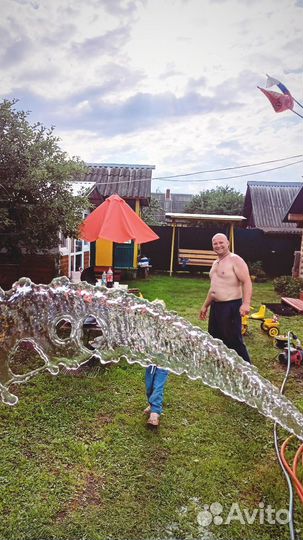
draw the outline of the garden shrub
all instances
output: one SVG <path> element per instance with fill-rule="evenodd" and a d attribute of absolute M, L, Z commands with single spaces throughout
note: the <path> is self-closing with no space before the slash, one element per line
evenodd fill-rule
<path fill-rule="evenodd" d="M 257 261 L 253 262 L 248 262 L 249 271 L 251 276 L 255 276 L 257 282 L 265 282 L 267 279 L 266 273 L 263 269 L 263 265 L 262 261 Z"/>
<path fill-rule="evenodd" d="M 303 279 L 299 278 L 294 278 L 291 276 L 284 275 L 276 278 L 273 281 L 274 290 L 279 294 L 283 296 L 290 297 L 298 298 L 302 289 L 303 291 Z"/>

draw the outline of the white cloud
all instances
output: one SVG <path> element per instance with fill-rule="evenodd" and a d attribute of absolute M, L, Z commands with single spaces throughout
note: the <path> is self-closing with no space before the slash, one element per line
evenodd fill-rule
<path fill-rule="evenodd" d="M 63 149 L 88 161 L 144 163 L 156 164 L 155 176 L 239 165 L 297 154 L 302 151 L 302 120 L 290 112 L 276 114 L 267 100 L 257 89 L 257 85 L 265 86 L 266 72 L 285 83 L 297 99 L 302 100 L 302 3 L 294 0 L 224 0 L 164 0 L 54 0 L 47 2 L 36 0 L 2 0 L 0 65 L 3 71 L 0 97 L 20 97 L 19 108 L 32 110 L 32 119 L 48 125 L 56 124 L 56 133 L 61 136 Z M 301 168 L 294 167 L 256 177 L 266 180 L 301 180 Z M 177 191 L 198 191 L 204 187 L 210 188 L 213 184 L 188 182 L 154 183 L 164 189 L 168 187 Z M 245 190 L 246 180 L 235 180 L 235 187 Z"/>

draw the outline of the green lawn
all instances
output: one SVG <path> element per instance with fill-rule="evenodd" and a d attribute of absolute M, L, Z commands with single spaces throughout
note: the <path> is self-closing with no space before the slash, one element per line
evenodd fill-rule
<path fill-rule="evenodd" d="M 83 370 L 78 376 L 65 373 L 55 377 L 45 373 L 18 388 L 19 404 L 14 407 L 0 405 L 1 440 L 0 485 L 0 540 L 75 540 L 196 539 L 287 540 L 289 536 L 288 525 L 260 523 L 260 511 L 254 523 L 250 525 L 234 518 L 229 525 L 225 523 L 231 505 L 237 503 L 241 511 L 259 509 L 261 502 L 278 510 L 288 507 L 287 487 L 276 459 L 273 443 L 273 424 L 254 410 L 183 376 L 170 375 L 165 394 L 165 410 L 158 433 L 149 431 L 142 413 L 145 404 L 143 368 L 122 363 L 102 368 L 99 372 Z M 208 278 L 154 276 L 150 279 L 130 283 L 130 287 L 138 287 L 147 299 L 162 298 L 170 308 L 205 330 L 207 324 L 198 320 L 198 313 L 209 286 Z M 271 339 L 260 330 L 259 323 L 251 321 L 246 342 L 254 363 L 263 375 L 280 387 L 286 369 L 277 363 Z M 303 369 L 293 368 L 285 393 L 303 413 L 302 385 Z M 279 302 L 270 282 L 254 285 L 253 307 L 257 308 L 261 302 Z M 204 526 L 197 522 L 212 503 L 221 503 L 224 523 Z M 292 330 L 302 336 L 302 316 L 281 319 L 281 332 Z M 302 531 L 303 513 L 296 498 L 296 527 Z M 281 440 L 289 435 L 280 428 Z M 300 445 L 296 440 L 293 449 Z"/>

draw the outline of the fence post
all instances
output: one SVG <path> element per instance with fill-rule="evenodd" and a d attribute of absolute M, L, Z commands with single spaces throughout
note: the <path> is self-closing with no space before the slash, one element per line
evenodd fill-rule
<path fill-rule="evenodd" d="M 172 230 L 172 237 L 171 250 L 170 267 L 170 276 L 172 276 L 173 268 L 174 249 L 175 237 L 175 233 L 176 225 L 177 224 L 173 223 Z"/>

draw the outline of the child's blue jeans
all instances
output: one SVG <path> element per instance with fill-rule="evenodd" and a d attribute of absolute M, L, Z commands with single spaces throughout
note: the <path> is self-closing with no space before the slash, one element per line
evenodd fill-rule
<path fill-rule="evenodd" d="M 151 406 L 151 412 L 161 414 L 163 410 L 164 387 L 169 373 L 165 370 L 152 365 L 146 368 L 146 375 L 145 379 L 146 385 L 146 392 L 148 401 Z"/>

